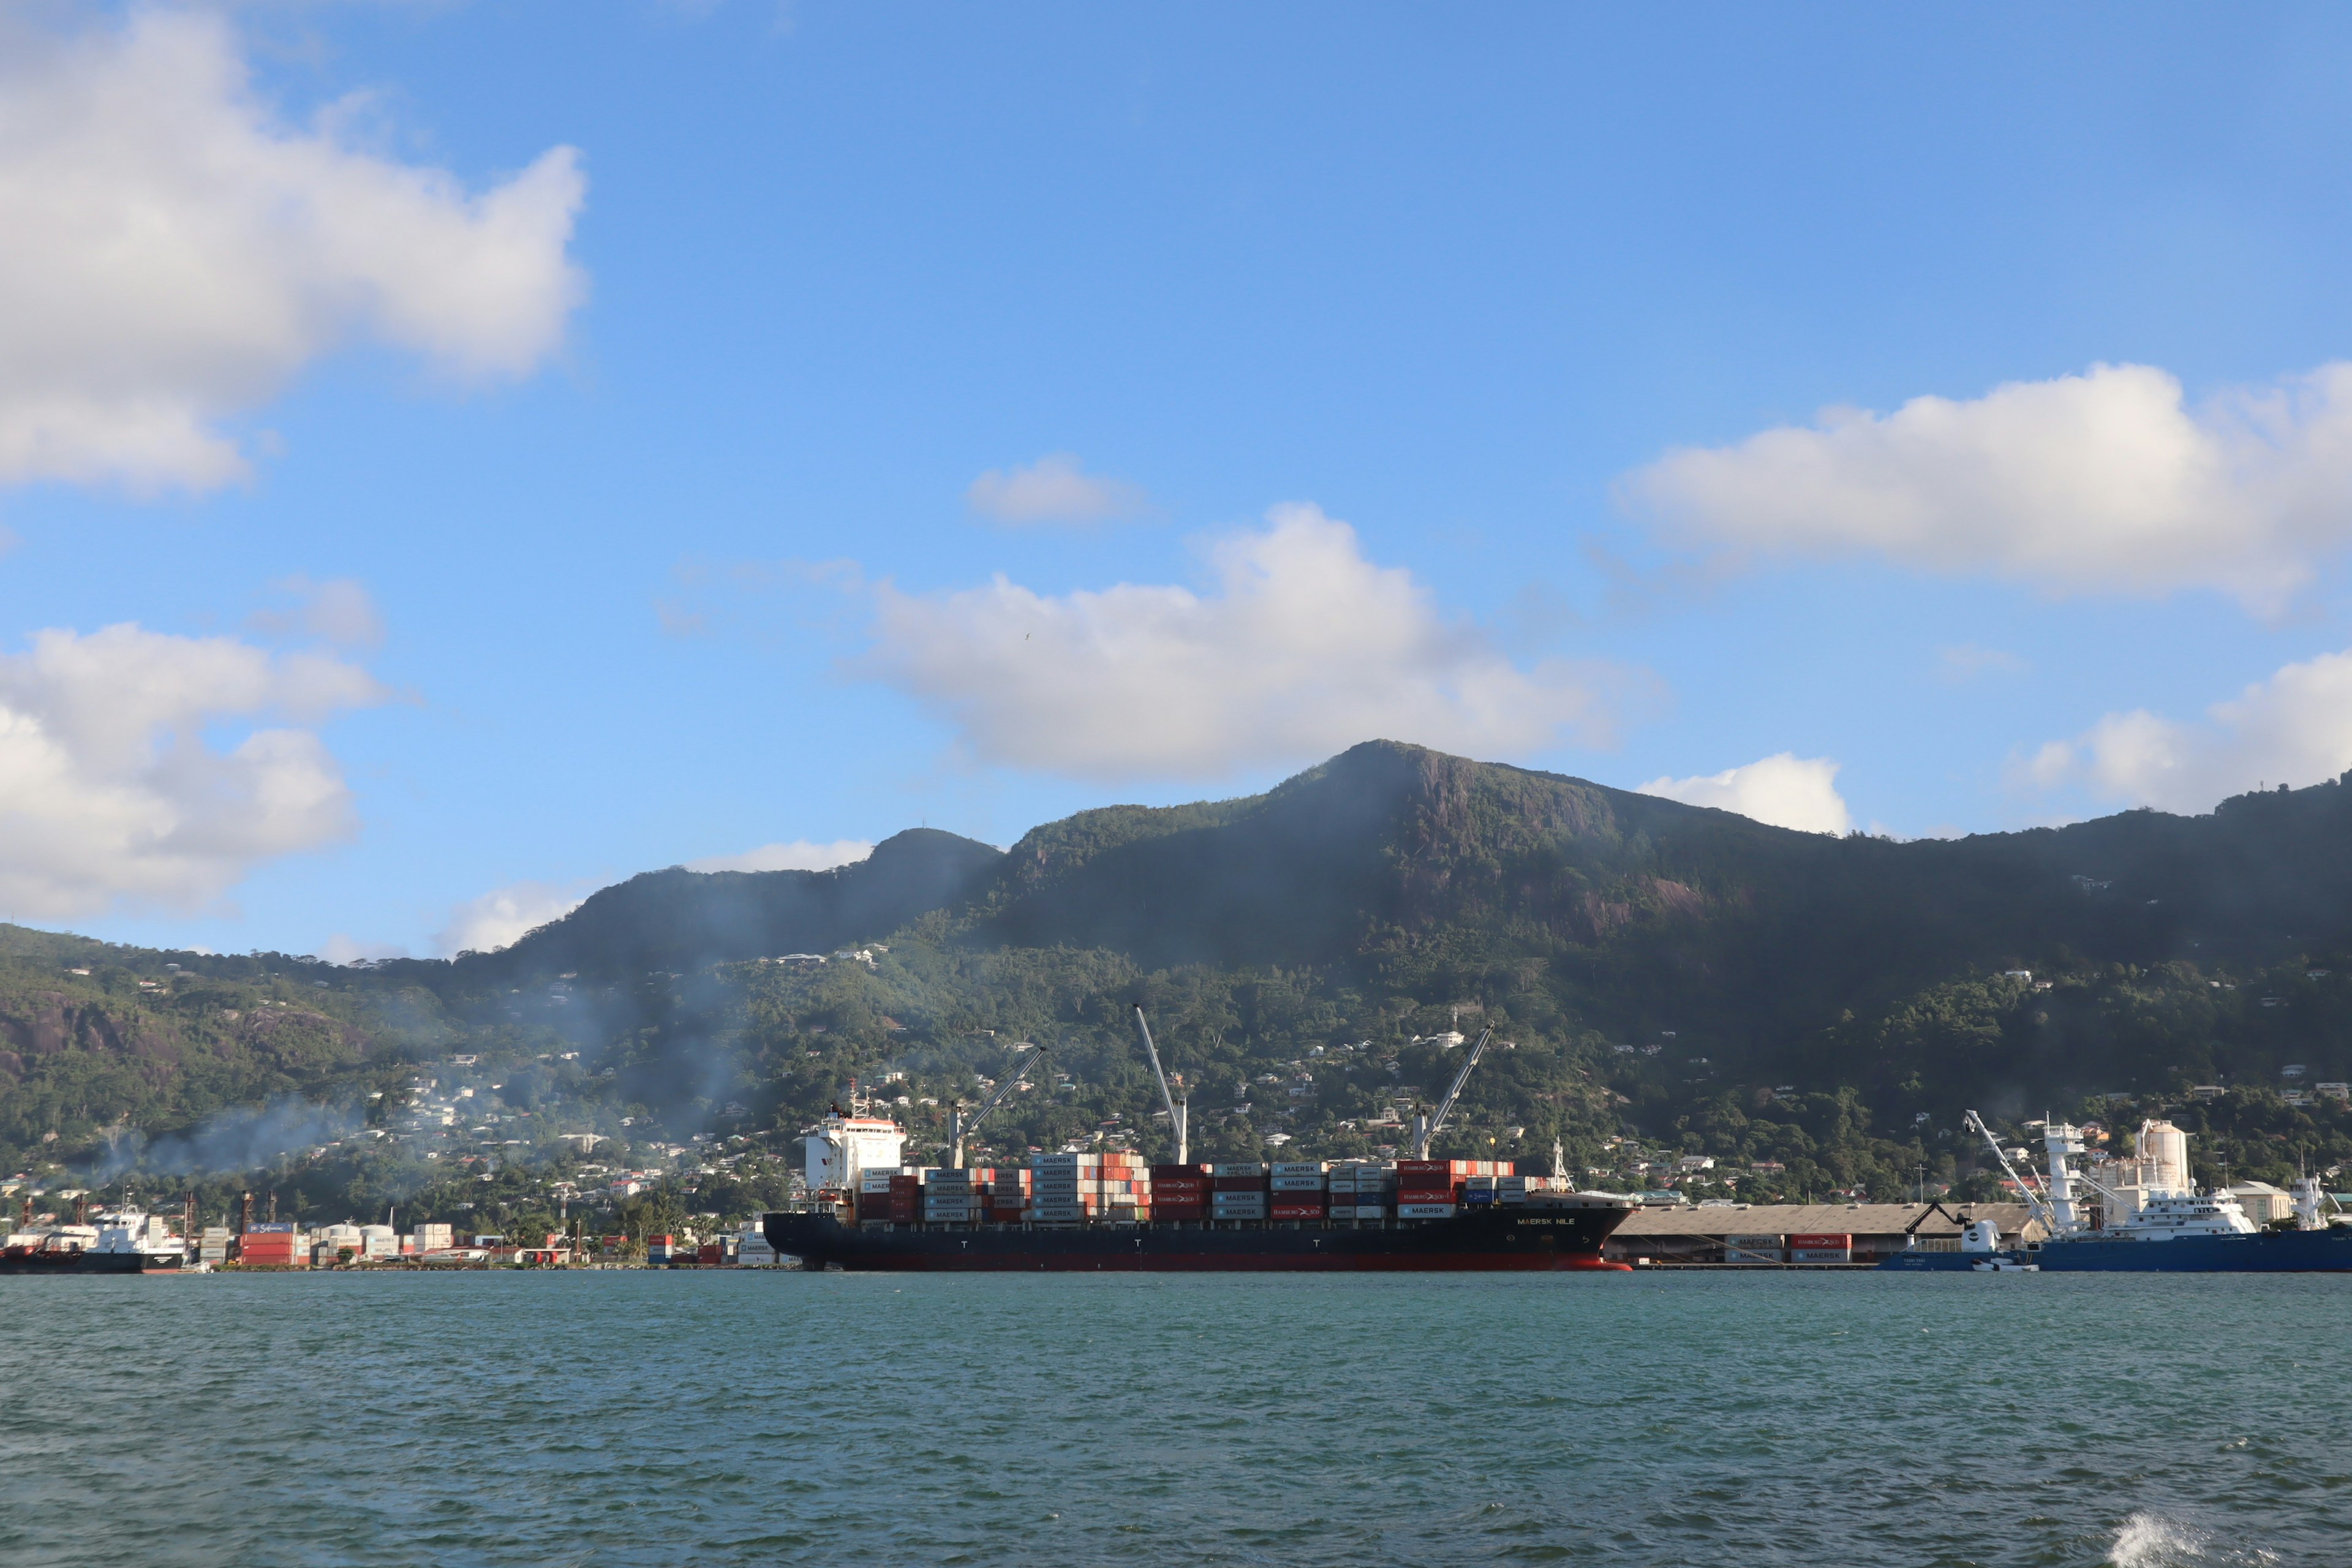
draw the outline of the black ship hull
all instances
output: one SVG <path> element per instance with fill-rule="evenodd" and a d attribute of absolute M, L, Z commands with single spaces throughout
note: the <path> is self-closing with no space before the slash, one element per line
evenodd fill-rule
<path fill-rule="evenodd" d="M 1170 1223 L 1059 1228 L 1013 1226 L 845 1226 L 830 1215 L 772 1212 L 763 1216 L 762 1229 L 772 1248 L 811 1268 L 892 1271 L 1627 1271 L 1628 1266 L 1601 1259 L 1601 1245 L 1631 1212 L 1626 1205 L 1599 1203 L 1506 1206 L 1454 1216 L 1380 1226 L 1312 1223 L 1212 1226 Z"/>
<path fill-rule="evenodd" d="M 0 1253 L 0 1276 L 30 1275 L 110 1275 L 178 1272 L 181 1260 L 170 1255 L 11 1248 Z"/>

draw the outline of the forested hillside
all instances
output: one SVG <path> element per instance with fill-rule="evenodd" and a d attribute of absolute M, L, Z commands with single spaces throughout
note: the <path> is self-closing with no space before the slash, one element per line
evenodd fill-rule
<path fill-rule="evenodd" d="M 1745 1191 L 1899 1190 L 1919 1179 L 1972 1180 L 1975 1152 L 1952 1133 L 1964 1105 L 2020 1120 L 2048 1109 L 2126 1121 L 2156 1104 L 2199 1120 L 2201 1155 L 2243 1173 L 2352 1159 L 2352 1122 L 2311 1086 L 2352 1078 L 2352 794 L 2338 785 L 2239 798 L 2201 818 L 2135 812 L 2063 828 L 1918 843 L 1809 835 L 1586 783 L 1381 742 L 1360 746 L 1257 797 L 1166 809 L 1111 806 L 1035 829 L 1006 853 L 937 832 L 899 835 L 859 865 L 827 873 L 651 873 L 617 886 L 500 953 L 341 968 L 287 955 L 160 954 L 11 928 L 0 935 L 0 1149 L 13 1163 L 200 1165 L 201 1135 L 227 1108 L 279 1102 L 329 1110 L 278 1159 L 316 1192 L 431 1193 L 457 1163 L 469 1177 L 566 1168 L 558 1134 L 593 1131 L 624 1150 L 789 1131 L 860 1081 L 885 1089 L 920 1141 L 1025 1038 L 1053 1048 L 1057 1082 L 1018 1098 L 991 1135 L 1007 1149 L 1156 1137 L 1151 1093 L 1129 1011 L 1141 1001 L 1193 1097 L 1196 1148 L 1366 1153 L 1397 1142 L 1396 1119 L 1443 1089 L 1457 1056 L 1434 1036 L 1493 1025 L 1505 1043 L 1472 1083 L 1452 1135 L 1457 1148 L 1545 1157 L 1558 1138 L 1580 1165 L 1651 1183 L 1664 1153 L 1703 1153 L 1750 1172 Z M 473 1087 L 481 1125 L 421 1134 L 400 1120 L 423 1079 Z"/>

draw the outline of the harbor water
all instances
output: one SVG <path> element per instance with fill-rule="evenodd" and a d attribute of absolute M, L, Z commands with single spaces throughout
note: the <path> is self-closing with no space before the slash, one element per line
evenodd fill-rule
<path fill-rule="evenodd" d="M 12 1564 L 2331 1564 L 2352 1563 L 2352 1362 L 2346 1280 L 2333 1278 L 1719 1275 L 1339 1277 L 938 1277 L 709 1271 L 0 1279 L 0 1318 L 9 1325 L 8 1418 L 0 1424 L 0 1560 Z"/>

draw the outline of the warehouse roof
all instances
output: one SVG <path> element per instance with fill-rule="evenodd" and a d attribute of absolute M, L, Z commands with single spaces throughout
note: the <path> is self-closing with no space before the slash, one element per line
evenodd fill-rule
<path fill-rule="evenodd" d="M 1928 1215 L 1916 1232 L 1923 1237 L 1957 1237 L 1959 1228 L 1944 1215 L 1917 1204 L 1813 1204 L 1806 1205 L 1746 1205 L 1726 1207 L 1649 1208 L 1634 1210 L 1614 1235 L 1618 1238 L 1643 1236 L 1696 1236 L 1820 1234 L 1899 1235 L 1925 1212 Z M 1964 1213 L 1972 1218 L 1997 1220 L 2004 1236 L 2023 1230 L 2031 1214 L 2023 1204 L 1945 1205 L 1947 1210 Z"/>

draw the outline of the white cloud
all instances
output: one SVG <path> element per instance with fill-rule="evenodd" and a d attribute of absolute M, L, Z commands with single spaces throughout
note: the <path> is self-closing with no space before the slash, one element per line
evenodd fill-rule
<path fill-rule="evenodd" d="M 1717 774 L 1678 779 L 1661 777 L 1640 785 L 1636 792 L 1730 811 L 1769 825 L 1805 831 L 1843 835 L 1853 825 L 1847 805 L 1833 785 L 1841 764 L 1827 758 L 1801 759 L 1785 752 Z"/>
<path fill-rule="evenodd" d="M 1964 684 L 1984 675 L 2021 675 L 2030 672 L 2031 664 L 2021 656 L 2003 650 L 1964 644 L 1943 647 L 1937 650 L 1937 670 L 1940 678 L 1948 684 Z"/>
<path fill-rule="evenodd" d="M 273 588 L 294 600 L 290 609 L 261 611 L 249 617 L 253 628 L 278 635 L 299 631 L 341 647 L 373 647 L 381 644 L 385 634 L 382 618 L 365 587 L 354 579 L 343 578 L 316 581 L 299 574 L 271 584 Z"/>
<path fill-rule="evenodd" d="M 362 335 L 422 355 L 441 371 L 467 379 L 522 374 L 555 351 L 585 282 L 564 255 L 584 188 L 572 149 L 560 147 L 478 195 L 443 171 L 398 163 L 352 146 L 327 116 L 310 127 L 289 125 L 254 94 L 228 26 L 203 13 L 151 10 L 119 26 L 58 37 L 22 19 L 0 20 L 0 481 L 121 482 L 137 489 L 213 488 L 242 478 L 247 460 L 218 422 L 259 403 L 315 358 Z"/>
<path fill-rule="evenodd" d="M 340 965 L 362 964 L 409 956 L 406 948 L 399 944 L 364 942 L 338 931 L 331 936 L 320 955 L 330 963 Z"/>
<path fill-rule="evenodd" d="M 449 958 L 466 952 L 490 952 L 507 947 L 533 930 L 563 917 L 580 905 L 583 897 L 576 890 L 534 881 L 523 881 L 493 890 L 456 906 L 444 928 L 433 938 L 437 953 Z"/>
<path fill-rule="evenodd" d="M 0 658 L 0 913 L 11 918 L 68 918 L 98 912 L 120 901 L 190 910 L 220 894 L 261 862 L 343 839 L 356 828 L 351 794 L 333 758 L 315 732 L 298 727 L 254 728 L 232 744 L 208 742 L 207 731 L 273 716 L 311 724 L 341 709 L 381 702 L 388 695 L 364 669 L 318 651 L 275 656 L 229 637 L 193 638 L 153 633 L 125 623 L 85 636 L 65 629 L 37 633 L 28 652 Z"/>
<path fill-rule="evenodd" d="M 969 751 L 982 761 L 1098 780 L 1220 776 L 1240 767 L 1318 759 L 1365 740 L 1383 737 L 1483 754 L 1531 752 L 1570 736 L 1605 741 L 1610 716 L 1594 686 L 1610 673 L 1553 658 L 1520 668 L 1475 628 L 1446 621 L 1408 572 L 1368 563 L 1352 529 L 1306 504 L 1273 508 L 1266 530 L 1225 538 L 1208 552 L 1218 586 L 1204 595 L 1181 586 L 1125 584 L 1055 597 L 997 578 L 989 585 L 940 596 L 910 597 L 885 584 L 876 595 L 877 643 L 863 666 L 953 726 Z"/>
<path fill-rule="evenodd" d="M 2338 776 L 2352 767 L 2352 650 L 2284 667 L 2265 680 L 2250 685 L 2235 699 L 2212 705 L 2200 721 L 2177 721 L 2143 710 L 2108 714 L 2075 740 L 2050 742 L 2012 765 L 2012 783 L 2042 790 L 2079 784 L 2099 799 L 2193 814 L 2210 810 L 2223 798 L 2259 787 L 2304 786 Z"/>
<path fill-rule="evenodd" d="M 734 871 L 825 870 L 861 861 L 868 856 L 875 846 L 864 840 L 840 840 L 828 843 L 799 840 L 772 843 L 737 854 L 710 857 L 686 862 L 687 870 L 700 872 Z"/>
<path fill-rule="evenodd" d="M 968 489 L 965 500 L 973 510 L 1003 521 L 1021 523 L 1051 522 L 1088 523 L 1132 515 L 1144 508 L 1145 496 L 1139 488 L 1124 480 L 1086 474 L 1074 454 L 1051 454 L 1025 468 L 983 472 Z"/>
<path fill-rule="evenodd" d="M 1748 552 L 1822 555 L 1864 552 L 1929 572 L 1991 574 L 2053 591 L 2154 594 L 2215 585 L 2260 613 L 2275 614 L 2312 574 L 2317 559 L 2352 542 L 2352 364 L 2336 363 L 2268 387 L 2239 389 L 2189 408 L 2176 377 L 2148 365 L 2096 365 L 2084 374 L 2003 384 L 1974 401 L 1919 396 L 1889 416 L 1852 409 L 1825 410 L 1813 427 L 1769 429 L 1730 447 L 1678 450 L 1627 478 L 1620 490 L 1629 504 L 1685 542 Z"/>

